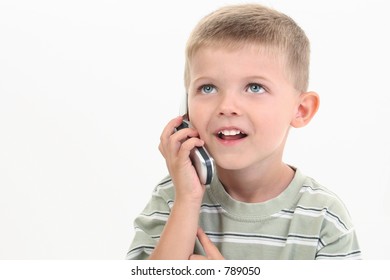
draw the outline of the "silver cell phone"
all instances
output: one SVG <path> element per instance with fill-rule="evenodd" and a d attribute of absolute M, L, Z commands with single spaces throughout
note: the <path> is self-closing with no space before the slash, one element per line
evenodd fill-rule
<path fill-rule="evenodd" d="M 201 183 L 205 185 L 209 185 L 212 181 L 213 177 L 215 173 L 215 165 L 214 160 L 207 151 L 204 147 L 195 147 L 190 153 L 190 158 L 195 168 Z M 184 120 L 180 126 L 176 127 L 175 131 L 177 131 L 185 128 L 189 128 L 191 126 L 188 120 Z"/>

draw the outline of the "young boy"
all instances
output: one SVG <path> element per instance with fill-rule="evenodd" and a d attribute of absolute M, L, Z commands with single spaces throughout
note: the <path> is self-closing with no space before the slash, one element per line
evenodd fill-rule
<path fill-rule="evenodd" d="M 188 117 L 193 127 L 173 132 L 183 121 L 183 117 L 178 117 L 169 122 L 163 131 L 159 148 L 166 161 L 170 176 L 164 179 L 155 189 L 151 199 L 142 213 L 135 221 L 135 237 L 127 255 L 128 259 L 339 259 L 360 259 L 360 250 L 348 212 L 337 196 L 297 169 L 282 162 L 283 152 L 290 127 L 298 128 L 307 125 L 315 114 L 319 105 L 319 96 L 313 92 L 308 92 L 309 44 L 307 37 L 292 19 L 272 9 L 253 4 L 224 7 L 207 16 L 196 26 L 189 39 L 186 49 L 185 83 L 188 101 Z M 211 184 L 206 186 L 201 184 L 189 157 L 191 149 L 204 145 L 215 160 L 217 173 Z"/>

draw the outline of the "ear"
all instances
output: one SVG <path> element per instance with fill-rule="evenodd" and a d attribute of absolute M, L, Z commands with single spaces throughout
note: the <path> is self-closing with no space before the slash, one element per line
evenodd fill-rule
<path fill-rule="evenodd" d="M 297 110 L 293 119 L 290 125 L 296 128 L 297 128 L 306 126 L 311 120 L 314 116 L 318 110 L 320 102 L 319 96 L 317 93 L 313 92 L 306 92 L 300 94 Z"/>

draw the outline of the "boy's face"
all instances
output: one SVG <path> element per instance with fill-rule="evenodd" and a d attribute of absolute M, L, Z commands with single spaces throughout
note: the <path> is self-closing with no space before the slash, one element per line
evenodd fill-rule
<path fill-rule="evenodd" d="M 192 124 L 198 131 L 201 139 L 205 141 L 206 146 L 220 168 L 232 170 L 242 170 L 248 168 L 256 168 L 265 164 L 277 164 L 281 162 L 285 142 L 291 122 L 296 114 L 299 101 L 299 94 L 294 88 L 293 84 L 287 77 L 283 60 L 271 52 L 259 51 L 259 47 L 248 46 L 234 50 L 212 47 L 204 47 L 198 50 L 192 58 L 189 70 L 191 74 L 188 92 L 189 117 Z"/>

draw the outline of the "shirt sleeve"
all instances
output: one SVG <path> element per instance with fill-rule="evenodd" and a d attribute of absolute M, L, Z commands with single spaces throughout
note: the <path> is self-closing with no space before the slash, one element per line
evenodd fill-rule
<path fill-rule="evenodd" d="M 336 260 L 347 259 L 361 259 L 361 253 L 355 229 L 350 216 L 344 204 L 338 199 L 333 201 L 327 208 L 324 216 L 323 225 L 320 236 L 320 246 L 316 254 L 316 259 L 332 259 Z"/>
<path fill-rule="evenodd" d="M 131 260 L 138 260 L 147 259 L 151 254 L 160 238 L 162 232 L 170 214 L 171 206 L 173 203 L 173 199 L 169 198 L 168 194 L 173 187 L 168 187 L 160 184 L 156 188 L 153 193 L 151 198 L 144 209 L 139 216 L 135 219 L 134 224 L 135 235 L 126 256 L 126 259 Z"/>
<path fill-rule="evenodd" d="M 326 245 L 321 249 L 317 253 L 316 258 L 317 260 L 324 259 L 339 259 L 337 260 L 346 259 L 362 259 L 361 253 L 357 239 L 355 230 L 353 229 L 339 237 L 334 241 Z"/>

